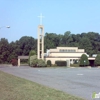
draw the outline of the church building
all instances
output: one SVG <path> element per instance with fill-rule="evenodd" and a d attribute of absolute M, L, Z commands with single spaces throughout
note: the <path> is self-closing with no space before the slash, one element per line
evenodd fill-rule
<path fill-rule="evenodd" d="M 58 47 L 54 49 L 52 49 L 46 50 L 48 51 L 44 54 L 45 58 L 46 61 L 51 60 L 52 64 L 55 64 L 55 61 L 60 60 L 65 61 L 69 61 L 71 65 L 72 64 L 76 61 L 78 62 L 80 58 L 82 55 L 82 54 L 86 54 L 88 58 L 89 56 L 85 51 L 84 49 L 78 49 L 78 47 Z"/>

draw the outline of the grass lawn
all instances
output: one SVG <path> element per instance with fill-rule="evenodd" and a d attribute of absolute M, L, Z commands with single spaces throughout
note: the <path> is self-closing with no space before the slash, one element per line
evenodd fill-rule
<path fill-rule="evenodd" d="M 3 72 L 1 70 L 0 72 L 0 100 L 83 100 L 85 99 L 78 98 L 73 96 L 57 90 L 46 87 L 30 81 L 26 80 L 22 78 L 17 77 Z"/>

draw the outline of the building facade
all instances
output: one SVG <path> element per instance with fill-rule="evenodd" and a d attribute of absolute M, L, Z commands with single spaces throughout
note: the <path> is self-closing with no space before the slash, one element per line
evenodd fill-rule
<path fill-rule="evenodd" d="M 45 60 L 48 61 L 46 60 L 51 60 L 52 64 L 55 64 L 55 61 L 59 60 L 62 61 L 60 60 L 65 61 L 69 61 L 71 65 L 72 64 L 76 61 L 78 62 L 82 54 L 86 54 L 89 58 L 89 56 L 85 51 L 84 49 L 78 49 L 78 47 L 58 47 L 54 49 L 50 49 L 46 51 L 48 52 L 45 53 Z"/>

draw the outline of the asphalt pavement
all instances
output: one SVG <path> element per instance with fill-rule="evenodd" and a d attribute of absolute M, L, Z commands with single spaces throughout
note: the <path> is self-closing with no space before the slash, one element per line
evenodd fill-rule
<path fill-rule="evenodd" d="M 80 97 L 85 98 L 87 100 L 95 100 L 97 99 L 92 99 L 92 95 L 94 91 L 95 92 L 98 94 L 100 91 L 100 68 L 79 68 L 81 67 L 77 68 L 69 68 L 65 67 L 61 68 L 33 68 L 26 66 L 17 67 L 5 66 L 0 65 L 0 70 L 2 70 L 3 71 L 19 77 L 27 79 L 40 84 L 63 91 L 69 94 L 70 94 Z"/>

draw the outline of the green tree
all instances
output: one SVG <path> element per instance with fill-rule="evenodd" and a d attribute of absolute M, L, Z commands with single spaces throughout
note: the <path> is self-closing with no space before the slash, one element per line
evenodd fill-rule
<path fill-rule="evenodd" d="M 9 43 L 9 53 L 10 51 L 9 59 L 13 60 L 11 59 L 17 59 L 19 55 L 20 56 L 21 56 L 23 51 L 24 50 L 20 49 L 20 42 L 19 44 L 18 40 L 15 42 L 13 42 Z"/>
<path fill-rule="evenodd" d="M 83 66 L 88 66 L 89 65 L 89 61 L 87 55 L 86 54 L 82 54 L 81 58 L 80 59 L 80 64 L 78 65 Z"/>
<path fill-rule="evenodd" d="M 9 49 L 9 44 L 7 39 L 3 38 L 1 38 L 0 45 L 0 63 L 5 63 L 9 62 L 9 59 L 8 58 L 10 54 Z"/>
<path fill-rule="evenodd" d="M 21 55 L 28 55 L 30 51 L 31 50 L 32 50 L 36 51 L 37 49 L 37 44 L 36 39 L 35 39 L 32 37 L 26 36 L 24 36 L 20 38 L 18 42 L 17 40 L 16 44 L 20 47 L 18 48 L 21 49 L 22 53 L 21 51 Z"/>
<path fill-rule="evenodd" d="M 33 50 L 32 49 L 29 53 L 29 56 L 36 55 L 36 52 Z"/>
<path fill-rule="evenodd" d="M 91 50 L 92 52 L 92 45 L 90 41 L 87 37 L 83 37 L 80 42 L 79 41 L 80 47 L 81 49 L 85 49 L 86 52 L 90 55 L 92 55 Z"/>
<path fill-rule="evenodd" d="M 64 34 L 63 38 L 62 39 L 63 44 L 65 44 L 65 46 L 68 46 L 72 38 L 71 37 L 71 32 L 70 31 L 66 31 Z"/>
<path fill-rule="evenodd" d="M 95 32 L 82 33 L 78 34 L 74 33 L 72 35 L 70 31 L 66 31 L 62 36 L 62 34 L 50 33 L 46 33 L 44 39 L 44 50 L 46 53 L 46 49 L 55 48 L 58 46 L 63 46 L 78 47 L 80 49 L 85 49 L 86 52 L 91 56 L 93 54 L 99 54 L 100 52 L 100 34 Z M 22 37 L 18 40 L 14 42 L 8 43 L 8 40 L 4 38 L 3 37 L 0 41 L 0 63 L 6 63 L 11 61 L 11 59 L 17 59 L 18 56 L 25 55 L 29 55 L 29 53 L 32 49 L 33 50 L 37 53 L 36 50 L 37 52 L 37 39 L 34 38 L 29 36 L 24 36 Z"/>
<path fill-rule="evenodd" d="M 100 54 L 98 54 L 95 59 L 94 63 L 96 66 L 100 66 Z"/>
<path fill-rule="evenodd" d="M 58 35 L 54 33 L 46 33 L 44 38 L 44 42 L 45 46 L 44 45 L 45 49 L 46 52 L 46 49 L 55 48 L 58 46 L 59 46 L 60 40 L 58 37 Z"/>

